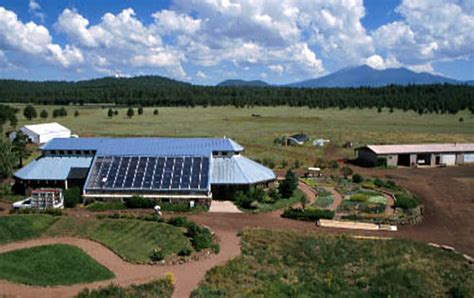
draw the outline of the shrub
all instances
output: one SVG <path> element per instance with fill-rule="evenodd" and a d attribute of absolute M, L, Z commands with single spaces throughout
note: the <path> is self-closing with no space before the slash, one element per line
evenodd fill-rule
<path fill-rule="evenodd" d="M 366 194 L 357 193 L 350 196 L 350 201 L 364 203 L 362 202 L 367 202 L 369 198 Z"/>
<path fill-rule="evenodd" d="M 64 206 L 67 208 L 74 208 L 81 200 L 82 199 L 81 190 L 79 187 L 72 187 L 64 191 Z"/>
<path fill-rule="evenodd" d="M 154 109 L 153 114 L 154 115 L 159 115 L 159 110 L 158 109 Z"/>
<path fill-rule="evenodd" d="M 187 227 L 187 226 L 189 222 L 185 217 L 173 217 L 168 220 L 168 224 L 170 224 L 177 227 Z"/>
<path fill-rule="evenodd" d="M 352 177 L 352 181 L 355 183 L 360 183 L 364 180 L 362 176 L 359 174 L 354 174 Z"/>
<path fill-rule="evenodd" d="M 149 199 L 139 196 L 132 196 L 132 197 L 124 199 L 125 206 L 128 208 L 135 209 L 141 208 L 145 209 L 152 208 L 156 205 L 156 201 L 155 200 Z"/>
<path fill-rule="evenodd" d="M 387 205 L 387 199 L 383 196 L 370 196 L 368 200 L 369 203 L 378 204 Z"/>
<path fill-rule="evenodd" d="M 366 181 L 362 183 L 362 187 L 368 189 L 375 189 L 375 185 L 374 182 L 370 181 Z"/>
<path fill-rule="evenodd" d="M 178 253 L 179 256 L 187 256 L 191 255 L 192 251 L 189 247 L 185 247 L 181 249 Z"/>
<path fill-rule="evenodd" d="M 338 169 L 339 167 L 339 165 L 337 161 L 336 160 L 332 160 L 328 163 L 328 167 L 331 169 Z"/>
<path fill-rule="evenodd" d="M 418 199 L 410 195 L 406 194 L 397 194 L 396 197 L 395 207 L 405 209 L 412 209 L 417 207 L 420 203 Z"/>
<path fill-rule="evenodd" d="M 288 170 L 284 180 L 279 184 L 278 190 L 282 198 L 289 198 L 292 196 L 298 185 L 298 181 L 296 177 L 292 171 Z"/>
<path fill-rule="evenodd" d="M 211 248 L 214 244 L 213 240 L 213 236 L 211 232 L 205 227 L 201 227 L 193 222 L 189 221 L 183 217 L 176 217 L 168 219 L 168 224 L 178 227 L 184 227 L 187 229 L 186 234 L 187 237 L 191 238 L 191 242 L 196 251 L 200 251 L 207 248 Z"/>
<path fill-rule="evenodd" d="M 262 164 L 272 169 L 275 168 L 275 163 L 274 159 L 269 157 L 265 157 L 264 159 L 263 157 Z"/>
<path fill-rule="evenodd" d="M 341 172 L 344 177 L 345 178 L 346 178 L 351 175 L 353 174 L 353 172 L 352 168 L 346 166 L 342 168 L 341 171 Z"/>
<path fill-rule="evenodd" d="M 385 182 L 382 180 L 378 178 L 376 178 L 373 183 L 375 183 L 373 184 L 377 187 L 383 187 L 385 186 Z"/>
<path fill-rule="evenodd" d="M 283 212 L 282 217 L 287 218 L 300 220 L 307 221 L 315 221 L 321 219 L 330 219 L 334 218 L 335 213 L 334 212 L 329 210 L 313 209 L 309 209 L 309 208 L 304 210 L 300 208 L 288 208 Z"/>
<path fill-rule="evenodd" d="M 158 248 L 155 248 L 150 256 L 150 259 L 154 262 L 156 262 L 164 260 L 165 256 L 161 247 L 156 247 Z"/>

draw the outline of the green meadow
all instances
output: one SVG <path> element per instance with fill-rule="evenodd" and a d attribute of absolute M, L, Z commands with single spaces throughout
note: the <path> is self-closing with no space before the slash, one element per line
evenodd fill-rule
<path fill-rule="evenodd" d="M 278 164 L 284 159 L 291 162 L 297 159 L 310 165 L 316 158 L 326 156 L 329 160 L 338 157 L 353 157 L 353 150 L 340 148 L 346 142 L 353 142 L 355 146 L 371 143 L 412 143 L 435 142 L 474 142 L 474 116 L 466 111 L 455 115 L 445 114 L 425 114 L 421 116 L 411 111 L 404 112 L 396 110 L 391 114 L 387 108 L 380 113 L 375 109 L 350 109 L 346 110 L 332 109 L 311 109 L 304 107 L 289 107 L 285 106 L 244 108 L 226 107 L 199 107 L 191 108 L 179 107 L 159 108 L 159 115 L 153 115 L 154 108 L 144 108 L 144 115 L 137 115 L 137 108 L 131 119 L 126 116 L 127 108 L 117 108 L 119 114 L 111 118 L 107 117 L 108 108 L 103 108 L 99 105 L 95 106 L 67 106 L 68 117 L 52 118 L 52 111 L 59 106 L 36 106 L 38 115 L 45 108 L 48 112 L 50 117 L 46 119 L 37 118 L 31 121 L 24 119 L 22 115 L 23 105 L 15 104 L 21 111 L 19 115 L 19 125 L 34 123 L 56 121 L 72 129 L 73 133 L 82 136 L 117 136 L 208 137 L 230 137 L 245 146 L 247 155 L 256 159 L 271 158 Z M 273 140 L 277 137 L 301 132 L 308 134 L 312 139 L 321 138 L 330 140 L 331 150 L 314 148 L 309 144 L 299 147 L 285 147 L 273 144 Z M 74 117 L 74 111 L 79 111 L 79 116 Z"/>

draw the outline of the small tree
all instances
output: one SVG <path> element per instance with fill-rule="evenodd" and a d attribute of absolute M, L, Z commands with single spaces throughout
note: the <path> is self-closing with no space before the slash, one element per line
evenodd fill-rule
<path fill-rule="evenodd" d="M 27 147 L 29 140 L 28 136 L 26 135 L 21 131 L 17 131 L 16 136 L 12 143 L 12 149 L 14 153 L 18 159 L 19 163 L 19 167 L 23 167 L 23 160 L 28 158 L 31 154 L 32 153 Z"/>
<path fill-rule="evenodd" d="M 288 170 L 284 180 L 280 183 L 278 188 L 279 192 L 283 199 L 284 198 L 290 198 L 297 187 L 298 183 L 298 181 L 296 177 L 292 171 Z"/>
<path fill-rule="evenodd" d="M 360 183 L 365 179 L 359 174 L 354 174 L 352 177 L 352 181 L 355 183 Z"/>
<path fill-rule="evenodd" d="M 64 203 L 65 207 L 69 208 L 73 208 L 80 202 L 82 197 L 80 188 L 78 187 L 72 187 L 64 191 Z"/>
<path fill-rule="evenodd" d="M 354 173 L 353 172 L 352 168 L 346 166 L 342 168 L 341 171 L 341 172 L 344 177 L 344 178 L 348 179 L 346 178 Z"/>
<path fill-rule="evenodd" d="M 78 117 L 80 115 L 78 110 L 77 109 L 74 113 L 74 117 Z"/>
<path fill-rule="evenodd" d="M 154 109 L 153 114 L 155 115 L 159 115 L 159 110 L 158 109 Z"/>
<path fill-rule="evenodd" d="M 306 204 L 308 203 L 308 198 L 307 200 L 306 194 L 305 196 L 304 194 L 300 196 L 300 202 L 303 210 L 307 209 L 306 208 Z"/>
<path fill-rule="evenodd" d="M 49 114 L 48 114 L 47 110 L 43 109 L 40 113 L 40 117 L 43 119 L 44 119 L 48 118 Z"/>
<path fill-rule="evenodd" d="M 112 113 L 116 116 L 120 113 L 118 112 L 120 111 L 116 110 Z"/>
<path fill-rule="evenodd" d="M 107 114 L 109 118 L 112 118 L 114 114 L 114 111 L 110 108 L 109 107 L 108 113 L 109 114 Z"/>
<path fill-rule="evenodd" d="M 17 158 L 14 152 L 13 153 L 13 148 L 11 144 L 0 139 L 0 176 L 3 177 L 9 177 L 12 173 L 14 167 L 17 160 Z"/>
<path fill-rule="evenodd" d="M 138 109 L 137 113 L 139 114 L 137 115 L 142 115 L 143 113 L 143 108 L 141 105 Z"/>
<path fill-rule="evenodd" d="M 132 118 L 134 115 L 134 111 L 132 107 L 130 107 L 127 112 L 127 116 L 130 118 Z"/>
<path fill-rule="evenodd" d="M 37 117 L 37 113 L 35 108 L 31 105 L 27 105 L 24 109 L 23 115 L 24 115 L 26 119 L 31 120 Z"/>

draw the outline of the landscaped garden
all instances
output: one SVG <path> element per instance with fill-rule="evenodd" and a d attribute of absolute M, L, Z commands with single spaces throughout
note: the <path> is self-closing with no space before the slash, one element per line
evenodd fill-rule
<path fill-rule="evenodd" d="M 160 261 L 175 257 L 186 257 L 197 251 L 207 249 L 218 251 L 219 247 L 212 234 L 207 228 L 201 227 L 183 218 L 173 218 L 167 221 L 157 219 L 153 214 L 139 217 L 123 216 L 116 214 L 100 218 L 92 217 L 52 216 L 44 214 L 35 214 L 33 215 L 13 215 L 0 217 L 0 243 L 10 242 L 46 236 L 66 236 L 87 238 L 99 242 L 108 247 L 124 259 L 133 262 L 143 263 Z"/>
<path fill-rule="evenodd" d="M 242 232 L 242 255 L 232 260 L 225 265 L 213 268 L 206 275 L 204 280 L 193 293 L 192 297 L 414 297 L 472 297 L 474 293 L 474 274 L 468 262 L 459 255 L 420 243 L 402 240 L 368 240 L 356 239 L 346 236 L 320 235 L 307 232 L 272 231 L 257 229 L 247 229 Z"/>
<path fill-rule="evenodd" d="M 80 283 L 87 283 L 114 278 L 114 274 L 91 258 L 79 248 L 69 245 L 57 244 L 53 245 L 40 246 L 24 249 L 12 251 L 0 254 L 0 279 L 4 279 L 13 282 L 39 286 L 70 285 Z"/>

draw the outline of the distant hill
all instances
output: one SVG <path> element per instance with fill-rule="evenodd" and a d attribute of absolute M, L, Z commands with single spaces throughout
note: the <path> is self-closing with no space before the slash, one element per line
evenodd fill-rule
<path fill-rule="evenodd" d="M 328 75 L 318 78 L 292 83 L 285 86 L 291 87 L 304 87 L 308 88 L 329 87 L 356 87 L 363 86 L 378 87 L 392 84 L 397 85 L 422 84 L 436 84 L 440 83 L 461 84 L 464 82 L 424 72 L 419 73 L 403 68 L 393 68 L 381 70 L 378 70 L 366 65 L 355 67 L 345 68 Z"/>
<path fill-rule="evenodd" d="M 215 86 L 226 87 L 263 87 L 270 86 L 270 84 L 260 80 L 253 80 L 249 81 L 238 79 L 233 79 L 229 80 L 226 80 L 219 83 Z"/>

